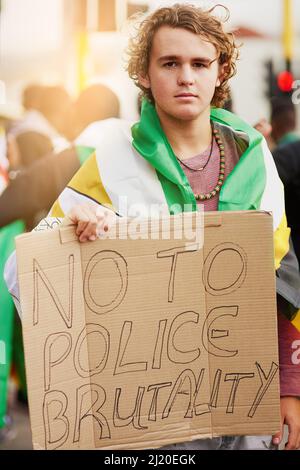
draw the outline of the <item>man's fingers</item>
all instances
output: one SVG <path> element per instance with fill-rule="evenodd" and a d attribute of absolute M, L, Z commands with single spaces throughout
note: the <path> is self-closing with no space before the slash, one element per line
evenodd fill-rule
<path fill-rule="evenodd" d="M 91 236 L 93 241 L 94 238 L 94 240 L 96 239 L 97 231 L 97 222 L 91 221 L 86 225 L 86 226 L 84 230 L 81 234 L 79 238 L 79 240 L 83 242 L 89 240 Z"/>
<path fill-rule="evenodd" d="M 78 217 L 78 223 L 76 231 L 76 235 L 78 236 L 80 241 L 88 241 L 89 237 L 96 234 L 97 218 L 91 207 L 85 206 L 77 206 L 76 213 L 75 215 Z"/>
<path fill-rule="evenodd" d="M 297 425 L 290 424 L 289 427 L 289 434 L 288 441 L 285 447 L 286 450 L 295 450 L 299 448 L 300 446 L 300 430 Z"/>
<path fill-rule="evenodd" d="M 279 445 L 282 439 L 282 434 L 280 433 L 276 433 L 278 434 L 273 435 L 272 439 L 272 443 L 275 445 Z"/>
<path fill-rule="evenodd" d="M 279 431 L 275 434 L 272 437 L 272 443 L 275 445 L 279 445 L 282 439 L 283 433 L 283 423 L 281 419 L 280 426 L 280 431 Z"/>
<path fill-rule="evenodd" d="M 84 206 L 80 207 L 81 206 L 77 206 L 71 214 L 71 220 L 73 217 L 73 220 L 76 225 L 77 222 L 76 235 L 79 237 L 85 229 L 88 224 L 90 219 L 88 214 L 84 208 Z"/>
<path fill-rule="evenodd" d="M 115 223 L 116 217 L 113 211 L 105 209 L 104 207 L 97 207 L 90 205 L 77 205 L 69 212 L 68 217 L 72 223 L 76 225 L 76 234 L 78 237 L 80 242 L 84 242 L 88 240 L 94 241 L 98 236 L 102 237 L 106 234 L 113 223 Z"/>
<path fill-rule="evenodd" d="M 79 237 L 85 229 L 88 224 L 88 221 L 79 221 L 76 229 L 76 235 Z"/>

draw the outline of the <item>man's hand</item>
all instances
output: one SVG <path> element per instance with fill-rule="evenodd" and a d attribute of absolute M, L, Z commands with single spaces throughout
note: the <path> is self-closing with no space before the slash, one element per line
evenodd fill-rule
<path fill-rule="evenodd" d="M 273 444 L 277 445 L 281 442 L 283 435 L 283 426 L 284 424 L 288 425 L 288 441 L 285 446 L 285 450 L 295 450 L 300 448 L 300 400 L 296 397 L 291 396 L 281 397 L 280 403 L 281 413 L 281 427 L 280 431 L 273 436 Z"/>
<path fill-rule="evenodd" d="M 116 216 L 111 210 L 106 210 L 105 207 L 85 204 L 79 204 L 74 206 L 67 216 L 76 227 L 76 234 L 80 242 L 93 241 L 105 234 L 114 222 L 115 222 Z"/>

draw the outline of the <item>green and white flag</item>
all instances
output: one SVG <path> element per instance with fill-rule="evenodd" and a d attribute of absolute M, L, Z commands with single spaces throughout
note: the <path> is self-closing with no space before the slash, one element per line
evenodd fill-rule
<path fill-rule="evenodd" d="M 173 214 L 187 210 L 197 210 L 197 204 L 189 182 L 180 166 L 162 129 L 154 106 L 145 100 L 142 107 L 141 119 L 138 123 L 131 125 L 121 120 L 113 119 L 93 124 L 87 128 L 78 140 L 78 151 L 80 159 L 85 162 L 56 201 L 50 213 L 51 217 L 64 217 L 75 204 L 86 202 L 111 208 L 117 215 L 126 216 L 136 214 L 146 217 L 153 214 L 153 208 L 157 207 L 160 214 L 167 212 Z M 220 191 L 218 209 L 222 211 L 239 210 L 263 210 L 272 212 L 274 225 L 275 265 L 277 276 L 277 292 L 287 301 L 285 314 L 300 331 L 300 315 L 299 276 L 289 242 L 291 232 L 287 227 L 284 204 L 284 191 L 271 154 L 262 135 L 235 115 L 222 109 L 212 108 L 211 119 L 221 128 L 226 127 L 231 129 L 237 146 L 244 149 L 239 161 L 226 179 Z"/>

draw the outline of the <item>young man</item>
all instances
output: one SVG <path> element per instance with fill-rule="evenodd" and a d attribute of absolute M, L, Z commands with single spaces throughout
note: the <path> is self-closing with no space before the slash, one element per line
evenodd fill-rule
<path fill-rule="evenodd" d="M 77 227 L 76 232 L 81 242 L 92 240 L 108 230 L 115 215 L 130 216 L 133 205 L 139 204 L 140 215 L 148 216 L 150 206 L 156 205 L 172 214 L 186 210 L 197 210 L 197 205 L 203 205 L 205 210 L 272 210 L 274 218 L 275 264 L 279 277 L 278 292 L 284 299 L 282 303 L 291 321 L 300 329 L 297 297 L 291 285 L 292 280 L 299 286 L 297 273 L 287 281 L 284 275 L 294 257 L 289 250 L 289 230 L 286 225 L 282 184 L 279 179 L 270 153 L 261 135 L 233 114 L 213 106 L 220 107 L 226 98 L 228 90 L 227 82 L 234 73 L 237 50 L 232 35 L 224 33 L 221 22 L 211 13 L 192 6 L 177 5 L 157 10 L 141 24 L 138 35 L 131 43 L 128 72 L 144 95 L 140 122 L 131 127 L 120 121 L 111 122 L 95 147 L 95 151 L 74 177 L 53 206 L 50 215 L 54 217 L 68 216 Z M 299 370 L 292 387 L 288 388 L 283 368 L 281 379 L 285 396 L 281 400 L 282 421 L 289 425 L 288 449 L 300 448 L 300 402 L 296 397 L 300 392 Z M 252 436 L 198 440 L 169 447 L 174 449 L 260 448 L 267 448 L 272 445 L 272 436 Z M 12 290 L 16 287 L 8 269 L 7 278 Z M 273 444 L 278 444 L 282 437 L 282 429 L 273 439 Z M 128 209 L 124 208 L 124 198 Z"/>

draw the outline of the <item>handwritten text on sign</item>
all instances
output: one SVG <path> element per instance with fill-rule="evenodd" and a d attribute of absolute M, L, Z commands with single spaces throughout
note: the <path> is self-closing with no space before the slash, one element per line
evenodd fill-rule
<path fill-rule="evenodd" d="M 247 433 L 265 414 L 264 403 L 275 401 L 278 368 L 273 345 L 266 341 L 261 326 L 269 328 L 273 321 L 262 317 L 260 307 L 263 298 L 257 294 L 258 272 L 254 283 L 251 272 L 253 267 L 248 255 L 246 243 L 211 240 L 204 252 L 195 245 L 172 240 L 148 241 L 124 241 L 108 240 L 80 245 L 76 242 L 61 244 L 58 231 L 39 238 L 39 249 L 31 252 L 31 271 L 20 275 L 21 288 L 31 290 L 23 305 L 26 315 L 24 321 L 26 357 L 29 388 L 34 442 L 47 449 L 86 447 L 127 448 L 152 447 L 212 434 L 224 425 L 230 433 L 243 433 L 243 426 L 247 423 Z M 270 333 L 276 345 L 276 331 Z M 254 296 L 249 307 L 249 294 Z"/>

